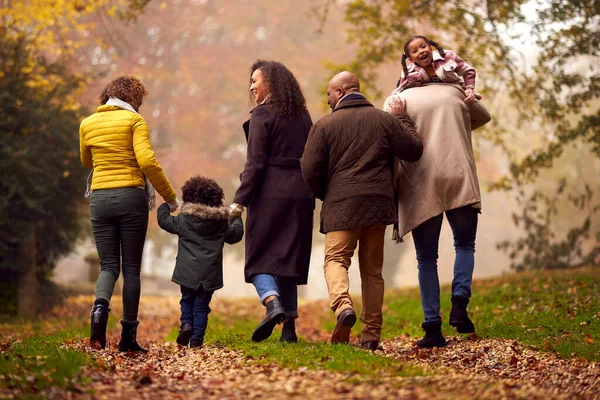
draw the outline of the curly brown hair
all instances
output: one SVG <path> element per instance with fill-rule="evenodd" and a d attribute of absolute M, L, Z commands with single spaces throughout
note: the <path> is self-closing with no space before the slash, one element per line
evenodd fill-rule
<path fill-rule="evenodd" d="M 149 92 L 148 91 L 140 79 L 131 75 L 122 75 L 112 81 L 104 87 L 99 97 L 99 101 L 101 105 L 105 104 L 109 99 L 111 97 L 115 97 L 130 104 L 136 111 L 138 111 Z"/>
<path fill-rule="evenodd" d="M 292 72 L 279 62 L 264 60 L 258 60 L 250 67 L 250 80 L 255 70 L 260 69 L 268 95 L 268 103 L 272 105 L 280 115 L 288 117 L 293 117 L 307 111 L 305 98 L 298 82 Z M 252 94 L 250 92 L 250 102 L 255 105 Z"/>
<path fill-rule="evenodd" d="M 223 206 L 224 193 L 222 189 L 215 180 L 198 175 L 187 180 L 182 188 L 182 198 L 184 202 L 203 204 L 212 207 L 216 207 Z"/>

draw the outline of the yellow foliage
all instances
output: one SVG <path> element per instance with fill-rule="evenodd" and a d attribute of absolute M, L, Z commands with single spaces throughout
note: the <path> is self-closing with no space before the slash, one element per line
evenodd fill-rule
<path fill-rule="evenodd" d="M 98 13 L 104 14 L 111 18 L 115 17 L 119 11 L 126 10 L 132 0 L 0 0 L 0 29 L 10 36 L 16 36 L 26 35 L 35 50 L 35 54 L 43 55 L 51 61 L 73 55 L 76 49 L 86 45 L 93 38 L 88 33 L 95 28 L 91 17 Z M 43 69 L 37 72 L 27 86 L 43 91 L 56 85 L 56 76 L 51 77 L 45 76 Z M 72 110 L 80 106 L 74 98 L 61 99 L 65 108 Z M 25 68 L 28 72 L 36 71 L 37 62 L 32 55 Z M 98 45 L 103 45 L 101 39 Z"/>
<path fill-rule="evenodd" d="M 81 34 L 94 28 L 90 16 L 96 13 L 104 14 L 111 18 L 116 17 L 119 10 L 126 10 L 132 0 L 4 0 L 0 0 L 0 28 L 14 34 L 25 33 L 34 41 L 34 46 L 40 51 L 47 55 L 72 54 L 73 50 L 85 44 L 87 35 Z"/>

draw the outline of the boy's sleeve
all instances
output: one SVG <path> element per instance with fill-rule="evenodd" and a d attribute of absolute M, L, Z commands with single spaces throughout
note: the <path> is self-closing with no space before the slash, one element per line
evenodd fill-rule
<path fill-rule="evenodd" d="M 175 234 L 179 234 L 179 222 L 177 218 L 170 215 L 170 209 L 168 203 L 164 203 L 157 209 L 157 217 L 159 226 L 164 230 L 170 233 Z"/>
<path fill-rule="evenodd" d="M 225 242 L 229 244 L 234 244 L 240 242 L 243 236 L 244 232 L 243 223 L 241 218 L 234 218 L 232 222 L 228 225 L 227 231 L 225 235 Z"/>

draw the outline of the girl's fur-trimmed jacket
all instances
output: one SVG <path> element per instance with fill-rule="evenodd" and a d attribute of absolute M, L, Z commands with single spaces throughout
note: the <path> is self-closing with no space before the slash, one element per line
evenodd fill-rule
<path fill-rule="evenodd" d="M 449 50 L 445 50 L 445 57 L 442 57 L 438 51 L 433 51 L 432 54 L 433 61 L 432 66 L 435 71 L 438 78 L 445 83 L 459 83 L 465 89 L 470 88 L 474 90 L 476 77 L 476 70 L 453 51 Z M 425 83 L 430 83 L 431 79 L 426 70 L 413 62 L 408 68 L 408 75 L 401 78 L 400 85 L 400 91 L 410 88 L 420 86 Z M 460 81 L 462 76 L 463 82 Z"/>
<path fill-rule="evenodd" d="M 242 219 L 234 218 L 232 222 L 228 223 L 229 213 L 228 207 L 210 207 L 205 205 L 193 203 L 182 203 L 181 212 L 176 216 L 171 216 L 168 204 L 164 203 L 157 210 L 158 225 L 167 232 L 179 235 L 177 258 L 172 281 L 180 285 L 193 289 L 216 290 L 223 287 L 223 249 L 224 243 L 234 244 L 241 241 L 244 232 Z"/>

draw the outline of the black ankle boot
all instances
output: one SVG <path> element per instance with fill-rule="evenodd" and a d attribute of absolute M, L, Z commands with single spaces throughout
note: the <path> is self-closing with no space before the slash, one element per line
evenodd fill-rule
<path fill-rule="evenodd" d="M 283 324 L 280 340 L 283 342 L 294 343 L 298 342 L 298 338 L 295 331 L 295 318 L 290 316 L 289 320 L 284 321 Z"/>
<path fill-rule="evenodd" d="M 122 352 L 128 351 L 137 352 L 148 352 L 148 350 L 140 346 L 136 341 L 137 329 L 140 321 L 129 321 L 121 320 L 122 330 L 121 339 L 118 345 L 118 350 Z"/>
<path fill-rule="evenodd" d="M 422 327 L 425 332 L 425 336 L 421 339 L 417 341 L 418 347 L 423 348 L 442 347 L 446 346 L 446 341 L 441 332 L 441 322 L 423 322 Z"/>
<path fill-rule="evenodd" d="M 469 302 L 469 298 L 457 296 L 452 296 L 451 300 L 452 302 L 452 308 L 450 313 L 449 322 L 451 326 L 455 327 L 458 333 L 474 333 L 475 331 L 474 325 L 468 316 L 467 307 Z"/>
<path fill-rule="evenodd" d="M 270 337 L 275 326 L 276 325 L 281 323 L 285 317 L 285 314 L 278 297 L 276 297 L 266 304 L 266 314 L 264 318 L 255 330 L 252 336 L 252 340 L 256 342 L 262 341 Z"/>
<path fill-rule="evenodd" d="M 95 342 L 99 343 L 102 349 L 104 349 L 106 345 L 106 331 L 108 316 L 109 311 L 110 313 L 109 302 L 103 298 L 99 298 L 95 300 L 91 313 L 91 322 L 90 339 L 90 343 Z"/>
<path fill-rule="evenodd" d="M 182 346 L 186 346 L 190 343 L 190 339 L 193 333 L 193 327 L 192 325 L 188 323 L 183 323 L 185 324 L 182 324 L 176 341 L 178 345 Z"/>

